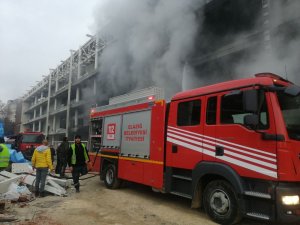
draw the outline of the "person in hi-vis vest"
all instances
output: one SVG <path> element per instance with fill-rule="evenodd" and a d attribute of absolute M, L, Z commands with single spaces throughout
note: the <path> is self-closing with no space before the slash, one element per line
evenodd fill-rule
<path fill-rule="evenodd" d="M 0 171 L 7 169 L 9 166 L 10 157 L 10 153 L 8 147 L 6 145 L 3 137 L 0 137 Z"/>
<path fill-rule="evenodd" d="M 85 145 L 81 143 L 81 136 L 76 134 L 75 139 L 75 143 L 71 145 L 69 149 L 68 160 L 68 164 L 72 173 L 73 183 L 74 181 L 74 187 L 76 188 L 76 192 L 80 191 L 79 187 L 80 187 L 79 179 L 80 175 L 84 175 L 88 173 L 87 166 L 88 161 L 89 163 L 89 158 L 87 149 Z"/>

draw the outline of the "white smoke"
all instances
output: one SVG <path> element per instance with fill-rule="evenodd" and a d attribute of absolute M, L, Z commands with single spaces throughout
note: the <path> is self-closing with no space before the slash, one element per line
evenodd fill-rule
<path fill-rule="evenodd" d="M 199 4 L 203 1 L 191 0 L 143 0 L 111 0 L 99 6 L 97 20 L 98 34 L 113 37 L 113 43 L 109 44 L 105 49 L 99 60 L 100 66 L 99 65 L 100 74 L 107 76 L 111 91 L 115 93 L 124 88 L 128 90 L 139 89 L 147 86 L 154 85 L 164 88 L 167 97 L 176 92 L 181 90 L 182 76 L 182 71 L 186 58 L 194 46 L 195 37 L 198 25 L 196 21 L 195 10 L 199 8 Z"/>
<path fill-rule="evenodd" d="M 258 24 L 256 28 L 269 30 L 270 35 L 265 37 L 266 41 L 265 45 L 258 49 L 255 54 L 248 58 L 245 62 L 238 65 L 236 69 L 236 73 L 245 76 L 262 72 L 272 72 L 290 80 L 291 81 L 296 83 L 300 81 L 298 73 L 300 68 L 299 64 L 300 50 L 300 25 L 299 21 L 300 1 L 291 1 L 287 2 L 281 1 L 273 1 L 268 5 L 269 9 L 269 13 L 266 17 L 262 17 L 262 23 L 268 20 L 266 28 L 262 24 Z"/>
<path fill-rule="evenodd" d="M 235 78 L 248 77 L 256 73 L 267 72 L 273 72 L 296 82 L 300 80 L 297 74 L 300 68 L 298 61 L 300 54 L 300 32 L 298 18 L 300 7 L 299 1 L 289 1 L 289 5 L 282 1 L 270 2 L 267 13 L 263 13 L 264 7 L 260 13 L 261 17 L 254 28 L 239 33 L 234 37 L 231 33 L 232 43 L 247 43 L 248 39 L 244 38 L 256 33 L 264 34 L 268 30 L 270 35 L 265 35 L 265 43 L 261 40 L 256 40 L 262 43 L 254 48 L 250 47 L 247 51 L 241 47 L 244 53 L 240 58 L 229 61 L 225 59 L 222 66 L 222 59 L 218 60 L 221 64 L 211 64 L 202 74 L 190 67 L 186 60 L 191 54 L 195 53 L 195 41 L 200 39 L 196 36 L 201 34 L 203 45 L 209 46 L 216 42 L 222 48 L 221 42 L 227 38 L 216 36 L 214 42 L 201 33 L 202 22 L 200 13 L 203 5 L 209 1 L 197 0 L 108 0 L 96 10 L 96 22 L 97 32 L 100 36 L 108 36 L 111 43 L 107 45 L 99 60 L 99 69 L 100 77 L 106 77 L 101 86 L 103 98 L 124 93 L 134 89 L 138 89 L 153 85 L 164 88 L 167 98 L 182 88 L 186 89 Z M 282 31 L 279 24 L 284 24 Z M 290 21 L 286 26 L 285 21 Z M 196 55 L 201 56 L 201 51 Z M 244 1 L 246 5 L 249 1 Z M 269 44 L 269 49 L 265 48 Z"/>

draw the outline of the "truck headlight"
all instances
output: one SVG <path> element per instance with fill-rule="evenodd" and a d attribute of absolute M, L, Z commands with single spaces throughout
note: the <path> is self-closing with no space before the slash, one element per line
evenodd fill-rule
<path fill-rule="evenodd" d="M 295 196 L 282 196 L 282 203 L 285 205 L 298 205 L 299 203 L 299 196 L 297 195 L 293 195 Z"/>

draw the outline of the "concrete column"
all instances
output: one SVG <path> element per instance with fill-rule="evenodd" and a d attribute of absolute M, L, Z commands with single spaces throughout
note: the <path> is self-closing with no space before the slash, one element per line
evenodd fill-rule
<path fill-rule="evenodd" d="M 43 90 L 41 93 L 41 98 L 43 98 Z"/>
<path fill-rule="evenodd" d="M 78 86 L 76 89 L 76 102 L 79 102 L 80 98 L 80 90 Z"/>
<path fill-rule="evenodd" d="M 78 80 L 81 76 L 81 53 L 82 55 L 81 46 L 78 51 L 78 71 L 77 78 Z"/>
<path fill-rule="evenodd" d="M 57 108 L 57 98 L 55 96 L 54 103 L 54 112 Z"/>
<path fill-rule="evenodd" d="M 73 56 L 73 51 L 71 51 L 70 64 L 70 69 L 68 83 L 68 92 L 67 105 L 66 122 L 66 136 L 68 137 L 69 132 L 67 131 L 69 131 L 70 115 L 70 109 L 71 103 L 70 105 L 71 96 L 72 80 L 72 76 L 73 60 L 74 54 Z"/>
<path fill-rule="evenodd" d="M 37 104 L 37 96 L 35 96 L 34 104 Z"/>
<path fill-rule="evenodd" d="M 264 38 L 264 46 L 267 52 L 270 53 L 271 53 L 271 42 L 270 21 L 270 4 L 269 0 L 263 0 L 262 3 L 262 20 L 264 32 L 263 34 Z"/>
<path fill-rule="evenodd" d="M 32 129 L 33 133 L 35 130 L 35 122 L 33 122 Z"/>
<path fill-rule="evenodd" d="M 33 117 L 35 120 L 36 116 L 36 109 L 34 109 L 34 115 Z"/>
<path fill-rule="evenodd" d="M 41 120 L 39 120 L 38 127 L 39 125 L 38 131 L 41 132 Z"/>
<path fill-rule="evenodd" d="M 75 128 L 79 127 L 78 126 L 78 109 L 76 109 L 75 112 L 74 120 Z"/>
<path fill-rule="evenodd" d="M 49 76 L 48 92 L 48 96 L 47 109 L 46 125 L 46 134 L 45 132 L 46 138 L 48 138 L 48 136 L 49 128 L 48 130 L 49 124 L 50 109 L 50 105 L 51 89 L 51 73 Z"/>
<path fill-rule="evenodd" d="M 97 86 L 96 77 L 93 82 L 93 94 L 96 95 Z"/>
<path fill-rule="evenodd" d="M 55 81 L 55 92 L 58 91 L 58 76 L 57 74 Z"/>
<path fill-rule="evenodd" d="M 99 43 L 99 38 L 97 34 L 95 36 L 95 43 L 96 41 L 95 48 L 95 61 L 94 68 L 96 72 L 98 68 L 98 57 Z"/>
<path fill-rule="evenodd" d="M 56 129 L 56 115 L 54 115 L 53 120 L 53 125 L 52 123 L 53 127 L 53 130 L 55 133 Z"/>
<path fill-rule="evenodd" d="M 41 117 L 43 112 L 42 111 L 42 106 L 40 106 L 40 115 Z"/>

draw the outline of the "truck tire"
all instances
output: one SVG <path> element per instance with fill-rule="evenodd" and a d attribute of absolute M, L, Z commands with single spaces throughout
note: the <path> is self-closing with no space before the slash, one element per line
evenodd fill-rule
<path fill-rule="evenodd" d="M 106 187 L 110 189 L 115 189 L 119 188 L 121 184 L 121 180 L 117 178 L 117 173 L 116 166 L 112 164 L 109 164 L 106 168 L 105 170 L 104 181 Z"/>
<path fill-rule="evenodd" d="M 241 217 L 237 198 L 233 188 L 227 181 L 221 180 L 215 180 L 208 183 L 204 190 L 203 197 L 203 202 L 204 208 L 209 217 L 214 221 L 221 224 L 225 225 L 229 225 L 234 224 L 240 221 Z"/>

